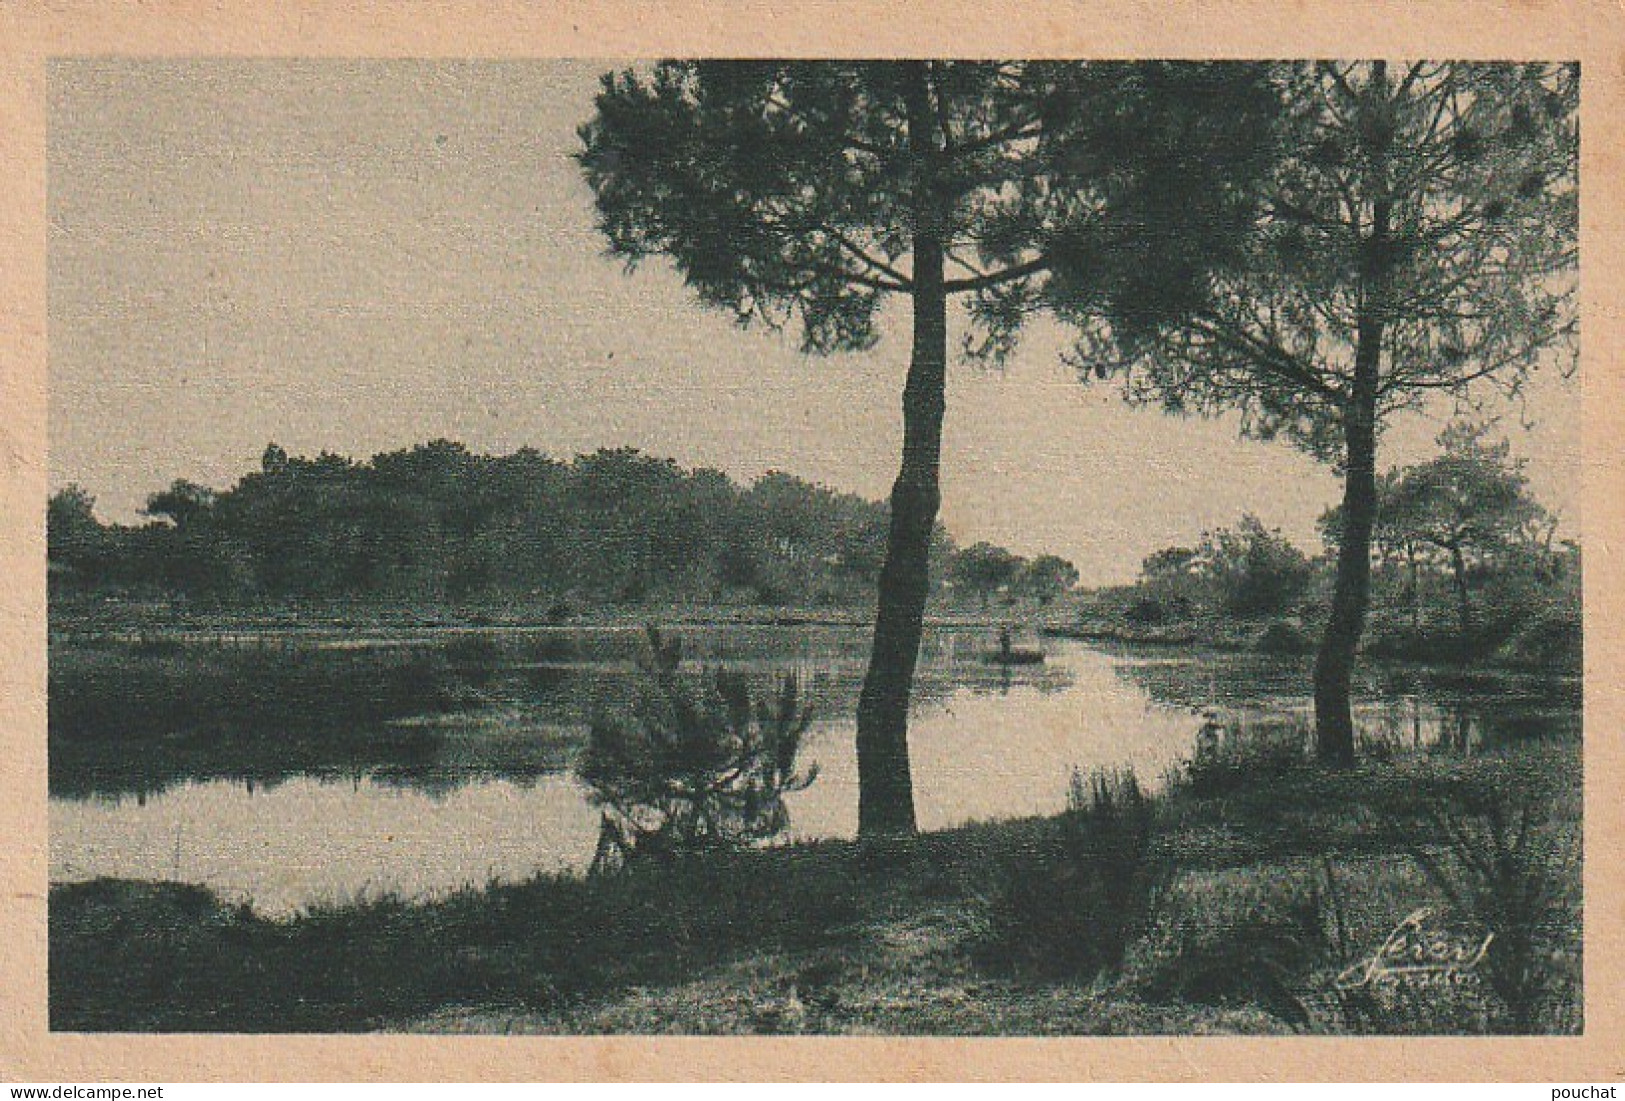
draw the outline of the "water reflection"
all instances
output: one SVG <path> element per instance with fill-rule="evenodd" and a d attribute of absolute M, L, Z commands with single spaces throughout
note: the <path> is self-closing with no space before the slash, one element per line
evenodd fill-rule
<path fill-rule="evenodd" d="M 50 811 L 52 880 L 112 875 L 202 882 L 273 913 L 385 891 L 416 895 L 586 865 L 596 842 L 598 813 L 567 769 L 582 737 L 581 716 L 631 668 L 616 657 L 603 663 L 511 669 L 504 674 L 515 698 L 471 716 L 411 724 L 412 754 L 242 773 L 171 776 L 157 788 L 105 789 L 92 798 L 53 797 Z M 980 637 L 940 632 L 929 638 L 911 722 L 910 744 L 920 825 L 931 830 L 970 821 L 1051 812 L 1061 807 L 1073 768 L 1132 766 L 1151 786 L 1191 749 L 1202 711 L 1212 708 L 1229 727 L 1312 723 L 1308 662 L 1254 656 L 1105 650 L 1056 639 L 1044 665 L 1018 670 L 977 661 Z M 1355 717 L 1369 747 L 1435 747 L 1468 753 L 1529 735 L 1579 735 L 1579 686 L 1531 677 L 1467 677 L 1398 666 L 1364 672 Z M 690 650 L 700 662 L 727 662 L 764 678 L 793 667 L 811 688 L 819 716 L 804 745 L 820 779 L 789 801 L 794 838 L 842 837 L 855 833 L 857 798 L 852 716 L 867 645 L 860 631 L 780 631 L 741 641 L 724 633 Z"/>
<path fill-rule="evenodd" d="M 217 780 L 269 789 L 299 777 L 372 781 L 441 794 L 478 779 L 497 778 L 525 782 L 569 768 L 591 715 L 625 694 L 643 638 L 640 628 L 500 630 L 427 642 L 419 638 L 309 639 L 292 649 L 283 640 L 264 653 L 267 662 L 287 653 L 333 652 L 341 662 L 363 649 L 393 656 L 415 646 L 425 655 L 451 659 L 453 672 L 468 672 L 459 644 L 475 638 L 490 649 L 472 675 L 477 703 L 457 712 L 389 722 L 334 722 L 310 715 L 311 731 L 280 722 L 273 712 L 240 729 L 185 729 L 129 737 L 120 729 L 96 729 L 91 736 L 51 737 L 50 782 L 52 796 L 141 799 L 190 782 Z M 868 651 L 868 633 L 852 626 L 759 627 L 682 628 L 685 656 L 691 668 L 726 664 L 765 685 L 787 672 L 797 675 L 817 716 L 854 714 Z M 914 696 L 922 706 L 963 690 L 1008 692 L 1016 685 L 1063 691 L 1066 673 L 1052 664 L 1012 671 L 976 660 L 986 643 L 982 632 L 939 628 L 925 636 Z M 116 716 L 127 686 L 106 675 L 88 684 L 109 696 L 100 710 Z M 165 645 L 190 648 L 188 661 L 207 667 L 216 652 L 206 643 L 170 642 Z M 349 687 L 374 666 L 341 667 L 335 682 Z M 160 722 L 183 709 L 157 701 Z M 71 668 L 79 654 L 69 648 L 55 657 Z"/>
<path fill-rule="evenodd" d="M 579 870 L 591 860 L 599 816 L 569 773 L 553 772 L 520 779 L 463 773 L 456 784 L 431 783 L 379 767 L 364 775 L 303 775 L 266 785 L 236 780 L 190 780 L 138 799 L 53 800 L 51 810 L 53 879 L 116 875 L 204 882 L 272 913 L 387 890 L 414 895 L 564 868 Z M 1048 668 L 1025 677 L 967 664 L 955 677 L 940 667 L 926 678 L 939 686 L 916 700 L 911 738 L 920 823 L 929 830 L 980 819 L 1058 810 L 1073 766 L 1098 762 L 1132 764 L 1152 776 L 1178 756 L 1188 738 L 1187 715 L 1124 690 L 1109 657 L 1068 643 L 1053 654 Z M 856 830 L 856 766 L 850 710 L 844 709 L 810 729 L 803 752 L 820 769 L 817 783 L 790 799 L 791 837 L 850 837 Z"/>
<path fill-rule="evenodd" d="M 1361 662 L 1354 681 L 1354 718 L 1358 737 L 1372 748 L 1481 751 L 1536 737 L 1577 738 L 1581 732 L 1582 688 L 1579 679 L 1505 671 L 1469 671 L 1412 664 Z M 1312 659 L 1229 653 L 1160 653 L 1143 649 L 1114 648 L 1119 674 L 1159 702 L 1193 710 L 1215 708 L 1232 727 L 1296 721 L 1313 725 Z"/>
<path fill-rule="evenodd" d="M 432 795 L 363 778 L 352 782 L 302 776 L 254 793 L 226 781 L 187 782 L 139 802 L 51 800 L 51 879 L 72 880 L 105 875 L 198 882 L 274 915 L 325 902 L 344 902 L 388 892 L 418 895 L 578 866 L 580 852 L 592 853 L 598 819 L 574 779 L 557 773 L 526 786 L 505 780 L 484 780 Z"/>

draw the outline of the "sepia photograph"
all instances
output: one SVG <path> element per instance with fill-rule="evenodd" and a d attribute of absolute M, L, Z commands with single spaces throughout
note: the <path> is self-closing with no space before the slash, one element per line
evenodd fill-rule
<path fill-rule="evenodd" d="M 49 64 L 49 1023 L 57 1031 L 971 1035 L 1572 1034 L 1583 1030 L 1578 246 L 1580 70 L 1572 61 L 567 60 L 506 62 L 81 58 Z"/>

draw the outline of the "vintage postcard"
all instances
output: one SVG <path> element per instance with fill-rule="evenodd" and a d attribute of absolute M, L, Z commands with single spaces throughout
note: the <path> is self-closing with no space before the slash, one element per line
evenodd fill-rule
<path fill-rule="evenodd" d="M 889 5 L 476 5 L 420 11 L 368 5 L 27 6 L 8 11 L 4 101 L 5 479 L 5 1035 L 0 1074 L 20 1080 L 243 1078 L 1620 1078 L 1618 544 L 1621 10 L 1580 2 L 1368 8 L 1170 5 Z"/>

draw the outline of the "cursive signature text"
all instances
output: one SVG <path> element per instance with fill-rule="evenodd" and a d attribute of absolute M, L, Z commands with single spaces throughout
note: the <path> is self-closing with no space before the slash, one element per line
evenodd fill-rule
<path fill-rule="evenodd" d="M 1338 987 L 1345 990 L 1366 986 L 1409 984 L 1420 985 L 1460 983 L 1485 957 L 1495 934 L 1489 933 L 1476 945 L 1429 925 L 1428 919 L 1434 915 L 1430 908 L 1422 908 L 1413 912 L 1400 922 L 1371 957 L 1348 968 L 1339 975 L 1336 981 Z"/>

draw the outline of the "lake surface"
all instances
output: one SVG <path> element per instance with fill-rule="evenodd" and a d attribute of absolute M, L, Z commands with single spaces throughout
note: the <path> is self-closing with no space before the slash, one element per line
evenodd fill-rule
<path fill-rule="evenodd" d="M 568 660 L 516 661 L 505 672 L 509 702 L 477 714 L 425 721 L 446 748 L 410 762 L 358 762 L 271 777 L 174 776 L 156 789 L 53 796 L 50 809 L 50 863 L 53 882 L 111 876 L 196 882 L 274 915 L 393 891 L 413 897 L 585 866 L 594 854 L 600 816 L 567 768 L 594 695 L 632 674 L 637 631 L 575 632 Z M 909 732 L 918 816 L 923 829 L 1059 810 L 1073 769 L 1131 766 L 1150 785 L 1189 754 L 1207 708 L 1231 726 L 1312 723 L 1307 661 L 1256 656 L 1096 647 L 1068 640 L 1045 640 L 1045 664 L 1006 671 L 980 661 L 991 640 L 986 632 L 938 630 L 928 634 Z M 850 627 L 684 629 L 686 652 L 697 662 L 734 666 L 761 677 L 793 669 L 809 687 L 817 718 L 804 743 L 803 761 L 819 767 L 816 783 L 790 799 L 793 838 L 849 837 L 855 833 L 857 800 L 853 713 L 867 647 L 867 631 Z M 1356 713 L 1363 738 L 1390 748 L 1475 752 L 1526 736 L 1579 736 L 1579 685 L 1537 677 L 1452 675 L 1413 667 L 1376 666 L 1363 673 Z"/>

